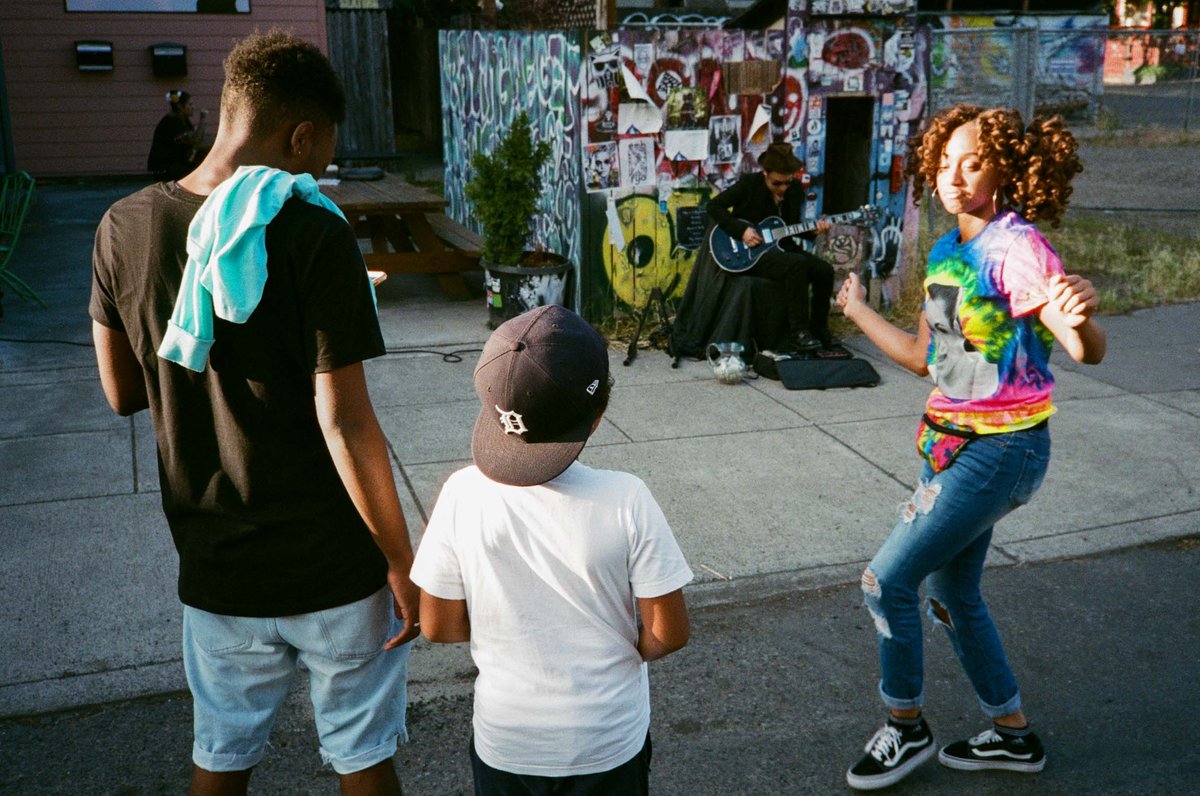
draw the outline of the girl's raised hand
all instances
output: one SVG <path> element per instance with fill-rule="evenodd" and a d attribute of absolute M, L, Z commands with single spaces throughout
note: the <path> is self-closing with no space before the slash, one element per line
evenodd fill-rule
<path fill-rule="evenodd" d="M 1051 278 L 1048 288 L 1049 303 L 1061 313 L 1069 326 L 1078 327 L 1094 314 L 1098 306 L 1098 296 L 1091 282 L 1080 275 L 1071 274 L 1069 275 L 1056 275 Z"/>
<path fill-rule="evenodd" d="M 851 271 L 842 285 L 837 294 L 836 299 L 838 306 L 845 310 L 848 304 L 864 302 L 866 298 L 867 294 L 866 288 L 862 284 L 858 276 L 855 272 Z"/>

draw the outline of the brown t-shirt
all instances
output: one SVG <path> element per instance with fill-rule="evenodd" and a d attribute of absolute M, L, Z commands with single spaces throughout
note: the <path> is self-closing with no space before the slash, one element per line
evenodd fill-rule
<path fill-rule="evenodd" d="M 206 369 L 198 374 L 156 356 L 173 309 L 186 260 L 186 230 L 203 200 L 171 183 L 157 183 L 112 205 L 96 233 L 90 317 L 103 325 L 126 333 L 143 368 L 157 443 L 163 507 L 180 557 L 179 596 L 185 604 L 215 613 L 246 616 L 285 616 L 339 606 L 370 595 L 385 583 L 386 564 L 338 477 L 316 418 L 312 376 L 383 354 L 385 350 L 361 255 L 350 226 L 331 212 L 298 199 L 289 200 L 266 229 L 267 279 L 261 301 L 244 325 L 215 319 L 214 343 Z"/>

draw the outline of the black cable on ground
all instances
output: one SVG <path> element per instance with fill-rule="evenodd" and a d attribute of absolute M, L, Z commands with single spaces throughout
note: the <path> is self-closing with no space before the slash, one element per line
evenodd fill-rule
<path fill-rule="evenodd" d="M 424 349 L 392 349 L 386 349 L 386 354 L 429 354 L 441 357 L 444 362 L 451 363 L 463 362 L 463 354 L 479 353 L 482 352 L 483 348 L 478 348 L 464 349 L 448 352 Z"/>

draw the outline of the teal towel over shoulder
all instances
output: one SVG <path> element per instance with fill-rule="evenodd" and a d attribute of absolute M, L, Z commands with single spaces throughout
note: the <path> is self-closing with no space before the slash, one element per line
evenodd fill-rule
<path fill-rule="evenodd" d="M 266 166 L 242 166 L 212 192 L 198 210 L 189 227 L 187 242 L 187 259 L 177 300 L 167 331 L 158 350 L 158 356 L 197 372 L 204 371 L 214 339 L 214 315 L 231 322 L 244 324 L 259 304 L 267 278 L 265 228 L 276 216 L 286 201 L 294 196 L 327 209 L 345 219 L 340 209 L 321 193 L 315 179 L 309 174 L 296 175 Z"/>

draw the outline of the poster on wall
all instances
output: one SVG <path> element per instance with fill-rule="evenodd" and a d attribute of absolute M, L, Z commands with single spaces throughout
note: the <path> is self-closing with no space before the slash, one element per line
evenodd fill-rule
<path fill-rule="evenodd" d="M 654 45 L 649 43 L 637 43 L 633 45 L 634 62 L 636 73 L 644 79 L 649 76 L 653 64 L 655 59 L 654 54 Z"/>
<path fill-rule="evenodd" d="M 702 161 L 708 157 L 708 132 L 704 130 L 670 130 L 665 133 L 663 143 L 665 156 L 669 162 L 694 161 Z"/>
<path fill-rule="evenodd" d="M 771 131 L 770 126 L 771 117 L 766 105 L 759 105 L 755 110 L 754 116 L 751 122 L 749 133 L 747 137 L 747 145 L 764 146 L 768 144 Z"/>
<path fill-rule="evenodd" d="M 677 244 L 680 248 L 692 251 L 698 250 L 702 244 L 709 224 L 709 217 L 705 206 L 681 206 L 676 209 L 676 226 Z"/>
<path fill-rule="evenodd" d="M 66 12 L 126 12 L 207 13 L 231 13 L 250 14 L 250 0 L 65 0 Z M 375 0 L 380 3 L 385 0 Z"/>
<path fill-rule="evenodd" d="M 740 129 L 740 116 L 734 115 L 713 116 L 710 121 L 709 144 L 710 162 L 714 164 L 732 164 L 738 162 L 741 156 L 741 142 L 738 134 Z"/>
<path fill-rule="evenodd" d="M 630 103 L 621 103 L 619 107 L 620 133 L 630 135 L 658 133 L 662 127 L 662 115 L 658 108 L 648 102 L 634 102 Z"/>
<path fill-rule="evenodd" d="M 622 67 L 624 85 L 629 101 L 621 101 L 618 106 L 620 126 L 619 132 L 626 135 L 649 134 L 660 132 L 662 125 L 662 113 L 643 88 L 635 75 L 626 67 Z"/>
<path fill-rule="evenodd" d="M 828 15 L 826 16 L 871 14 L 884 15 L 901 14 L 913 11 L 916 7 L 916 0 L 811 0 L 810 13 L 814 15 Z"/>
<path fill-rule="evenodd" d="M 617 88 L 620 74 L 620 59 L 618 54 L 614 53 L 603 54 L 591 56 L 590 69 L 592 80 L 597 86 L 603 89 Z"/>
<path fill-rule="evenodd" d="M 669 128 L 678 129 L 688 129 L 703 128 L 707 126 L 708 112 L 708 104 L 703 88 L 682 86 L 670 90 L 666 103 L 667 120 Z"/>
<path fill-rule="evenodd" d="M 591 136 L 592 140 L 601 141 L 611 140 L 616 134 L 618 130 L 618 121 L 617 116 L 612 107 L 605 107 L 600 118 L 593 124 Z"/>
<path fill-rule="evenodd" d="M 647 136 L 621 139 L 619 143 L 619 165 L 620 183 L 622 187 L 639 188 L 655 185 L 656 180 L 654 150 L 655 138 Z"/>
<path fill-rule="evenodd" d="M 618 166 L 617 145 L 613 142 L 584 145 L 584 174 L 586 190 L 590 192 L 602 191 L 618 187 L 620 180 Z"/>

